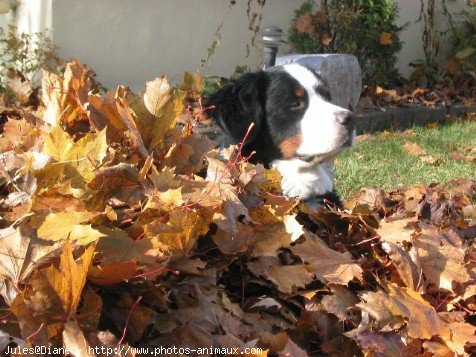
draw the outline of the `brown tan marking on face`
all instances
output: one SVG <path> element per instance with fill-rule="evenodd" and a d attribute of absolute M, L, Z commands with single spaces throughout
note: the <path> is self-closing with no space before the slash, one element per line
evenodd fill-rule
<path fill-rule="evenodd" d="M 299 98 L 303 98 L 305 96 L 306 92 L 305 88 L 304 88 L 301 86 L 295 86 L 294 88 L 294 92 L 297 97 Z"/>
<path fill-rule="evenodd" d="M 296 153 L 302 142 L 302 136 L 300 133 L 299 135 L 293 136 L 285 139 L 279 146 L 284 159 L 290 159 L 296 156 Z"/>

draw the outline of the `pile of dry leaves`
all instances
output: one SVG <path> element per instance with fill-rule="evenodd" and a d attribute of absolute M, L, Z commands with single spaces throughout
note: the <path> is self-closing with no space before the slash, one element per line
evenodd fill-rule
<path fill-rule="evenodd" d="M 449 107 L 453 105 L 463 105 L 467 107 L 471 107 L 476 105 L 476 87 L 438 84 L 433 87 L 435 88 L 417 86 L 411 83 L 407 83 L 398 87 L 390 89 L 386 89 L 378 86 L 365 86 L 359 104 L 359 109 L 377 109 L 393 107 L 427 106 L 429 107 L 444 106 Z"/>
<path fill-rule="evenodd" d="M 199 348 L 262 348 L 262 352 L 248 349 L 248 356 L 366 355 L 371 356 L 460 356 L 476 352 L 476 268 L 475 181 L 457 180 L 445 186 L 420 186 L 400 191 L 366 190 L 347 203 L 347 212 L 327 208 L 313 213 L 300 203 L 281 196 L 278 173 L 248 163 L 236 146 L 218 153 L 213 142 L 193 129 L 203 112 L 202 108 L 190 110 L 186 98 L 197 99 L 203 87 L 200 77 L 186 74 L 184 84 L 172 89 L 164 76 L 147 83 L 145 93 L 140 96 L 123 87 L 102 96 L 96 92 L 92 72 L 76 61 L 69 63 L 63 77 L 47 72 L 43 78 L 41 105 L 29 83 L 17 73 L 11 72 L 9 87 L 0 105 L 0 262 L 2 309 L 0 330 L 11 337 L 3 340 L 2 349 L 7 345 L 65 347 L 75 356 L 138 355 L 139 351 L 118 352 L 126 346 L 190 348 L 209 356 L 210 352 Z M 178 118 L 189 123 L 179 130 L 174 124 Z M 109 347 L 117 350 L 96 349 L 88 351 L 88 347 Z"/>

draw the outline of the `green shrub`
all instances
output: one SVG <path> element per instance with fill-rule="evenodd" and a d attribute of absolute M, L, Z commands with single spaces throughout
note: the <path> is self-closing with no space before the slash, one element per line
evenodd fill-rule
<path fill-rule="evenodd" d="M 0 89 L 4 88 L 7 73 L 9 68 L 14 68 L 19 70 L 22 74 L 31 79 L 36 79 L 39 71 L 43 68 L 51 70 L 60 64 L 60 59 L 54 53 L 55 47 L 51 40 L 45 32 L 41 32 L 32 34 L 17 34 L 15 26 L 9 26 L 7 31 L 0 27 Z"/>
<path fill-rule="evenodd" d="M 289 32 L 289 41 L 299 53 L 347 53 L 354 54 L 359 60 L 362 70 L 364 84 L 390 85 L 399 73 L 395 70 L 396 55 L 402 46 L 399 36 L 400 31 L 404 28 L 394 25 L 398 15 L 398 6 L 391 0 L 321 0 L 318 6 L 314 0 L 308 0 L 295 13 L 293 24 Z"/>

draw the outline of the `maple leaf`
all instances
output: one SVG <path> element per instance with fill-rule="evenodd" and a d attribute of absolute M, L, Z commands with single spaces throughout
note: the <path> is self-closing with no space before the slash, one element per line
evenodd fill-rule
<path fill-rule="evenodd" d="M 458 355 L 468 355 L 465 350 L 465 348 L 470 347 L 476 347 L 476 327 L 468 323 L 464 322 L 454 322 L 447 325 L 451 332 L 451 336 L 449 340 L 445 340 L 445 342 L 450 349 L 454 351 Z"/>
<path fill-rule="evenodd" d="M 38 271 L 37 276 L 44 280 L 47 284 L 53 288 L 62 303 L 62 306 L 66 316 L 72 316 L 76 311 L 81 297 L 81 293 L 85 283 L 88 270 L 91 263 L 94 251 L 94 246 L 89 246 L 78 260 L 74 260 L 72 246 L 67 242 L 63 247 L 63 252 L 60 257 L 59 270 L 55 266 Z"/>
<path fill-rule="evenodd" d="M 33 88 L 31 82 L 24 77 L 21 72 L 10 67 L 7 72 L 7 79 L 8 77 L 7 86 L 8 88 L 15 97 L 20 103 L 22 105 L 27 105 L 33 93 Z"/>
<path fill-rule="evenodd" d="M 165 223 L 159 223 L 153 222 L 145 227 L 146 236 L 156 236 L 161 244 L 165 245 L 171 251 L 173 258 L 178 258 L 184 256 L 193 249 L 197 240 L 200 235 L 205 234 L 208 230 L 208 224 L 199 213 L 192 211 L 177 210 L 170 212 L 170 219 Z"/>
<path fill-rule="evenodd" d="M 398 271 L 400 277 L 406 286 L 416 291 L 423 292 L 425 291 L 423 281 L 422 271 L 420 259 L 418 252 L 413 245 L 408 252 L 403 246 L 390 242 L 383 242 L 381 246 L 389 256 Z"/>
<path fill-rule="evenodd" d="M 345 333 L 345 335 L 354 339 L 362 348 L 372 350 L 375 354 L 375 356 L 400 356 L 407 355 L 408 351 L 400 336 L 394 332 L 378 332 L 362 331 L 359 329 Z"/>
<path fill-rule="evenodd" d="M 412 242 L 414 230 L 415 229 L 411 229 L 412 225 L 416 222 L 414 219 L 408 218 L 409 219 L 404 219 L 387 222 L 383 219 L 380 223 L 380 226 L 377 230 L 378 235 L 381 237 L 382 241 L 393 243 Z"/>
<path fill-rule="evenodd" d="M 282 351 L 279 352 L 278 356 L 283 357 L 293 356 L 294 357 L 308 357 L 308 355 L 306 351 L 302 349 L 298 346 L 290 339 L 289 339 L 285 347 Z"/>
<path fill-rule="evenodd" d="M 384 283 L 385 291 L 381 290 L 376 292 L 372 292 L 368 291 L 360 294 L 360 298 L 362 302 L 355 305 L 365 311 L 377 321 L 382 328 L 387 327 L 393 329 L 401 327 L 405 321 L 407 325 L 408 336 L 412 338 L 426 339 L 430 339 L 434 336 L 439 336 L 444 339 L 449 337 L 449 330 L 445 323 L 438 315 L 435 309 L 417 292 L 409 288 L 400 287 L 391 283 Z"/>
<path fill-rule="evenodd" d="M 5 151 L 16 149 L 17 154 L 20 150 L 25 151 L 31 150 L 37 152 L 42 145 L 42 138 L 38 134 L 37 127 L 25 119 L 24 118 L 17 120 L 9 119 L 4 125 L 3 130 L 3 134 L 0 138 L 0 150 Z"/>
<path fill-rule="evenodd" d="M 281 265 L 276 257 L 261 257 L 258 261 L 248 263 L 248 267 L 253 274 L 264 277 L 275 284 L 281 292 L 290 294 L 298 288 L 302 288 L 313 280 L 312 275 L 304 265 Z"/>
<path fill-rule="evenodd" d="M 86 249 L 79 259 L 74 260 L 72 246 L 67 242 L 63 247 L 63 252 L 60 257 L 59 266 L 52 266 L 36 272 L 28 281 L 30 288 L 17 296 L 11 307 L 11 311 L 17 316 L 21 329 L 22 335 L 26 338 L 32 336 L 36 342 L 46 343 L 49 339 L 57 335 L 63 327 L 64 322 L 75 315 L 86 279 L 86 274 L 92 260 L 94 249 L 93 245 Z"/>
<path fill-rule="evenodd" d="M 47 215 L 43 223 L 39 227 L 37 233 L 40 238 L 47 239 L 53 241 L 65 240 L 76 241 L 80 244 L 84 245 L 99 239 L 103 234 L 94 229 L 89 225 L 81 225 L 81 223 L 88 221 L 97 216 L 97 213 L 87 212 L 73 212 L 67 212 L 51 213 Z"/>
<path fill-rule="evenodd" d="M 362 281 L 362 269 L 352 258 L 351 254 L 347 252 L 343 253 L 334 250 L 328 247 L 320 238 L 312 236 L 308 233 L 305 234 L 306 239 L 303 243 L 298 244 L 291 248 L 294 254 L 298 255 L 305 263 L 308 263 L 311 270 L 320 279 L 329 283 L 345 285 L 355 278 Z"/>
<path fill-rule="evenodd" d="M 437 289 L 445 289 L 449 291 L 453 291 L 453 283 L 455 282 L 463 284 L 471 280 L 470 276 L 464 262 L 465 251 L 459 247 L 450 245 L 445 238 L 443 233 L 436 228 L 425 228 L 417 236 L 414 243 L 419 255 L 423 272 L 428 280 L 436 285 Z"/>
<path fill-rule="evenodd" d="M 197 101 L 201 98 L 205 85 L 203 78 L 201 77 L 199 73 L 193 73 L 185 72 L 183 82 L 179 85 L 179 89 L 187 92 L 187 97 Z"/>
<path fill-rule="evenodd" d="M 45 110 L 43 116 L 44 121 L 53 127 L 62 122 L 70 126 L 74 125 L 76 121 L 87 120 L 84 104 L 88 102 L 88 93 L 91 88 L 93 76 L 93 72 L 90 71 L 77 60 L 73 60 L 67 64 L 65 70 L 63 78 L 57 75 L 44 70 L 42 81 L 42 100 L 45 106 Z"/>
<path fill-rule="evenodd" d="M 179 142 L 172 145 L 163 161 L 163 165 L 171 167 L 175 167 L 175 172 L 178 174 L 190 175 L 198 172 L 205 168 L 204 159 L 207 154 L 216 146 L 216 143 L 212 141 L 202 134 L 191 134 L 179 140 Z"/>
<path fill-rule="evenodd" d="M 133 240 L 123 231 L 119 229 L 103 229 L 103 236 L 98 241 L 96 245 L 96 251 L 102 253 L 101 264 L 104 265 L 115 263 L 139 262 L 142 264 L 151 264 L 162 261 L 166 261 L 167 257 L 165 250 L 165 246 L 159 243 L 157 237 Z"/>
<path fill-rule="evenodd" d="M 146 148 L 150 151 L 157 150 L 170 129 L 174 124 L 176 116 L 175 108 L 179 106 L 178 99 L 174 98 L 173 90 L 170 86 L 165 75 L 152 81 L 146 83 L 146 90 L 142 98 L 131 95 L 125 97 L 128 107 L 140 135 Z"/>
<path fill-rule="evenodd" d="M 96 355 L 89 352 L 93 350 L 91 349 L 89 344 L 86 340 L 83 333 L 76 322 L 72 321 L 69 321 L 65 324 L 62 336 L 64 345 L 68 350 L 71 355 L 75 356 L 79 356 L 92 357 Z"/>
<path fill-rule="evenodd" d="M 91 267 L 88 273 L 88 279 L 95 284 L 102 286 L 109 286 L 128 281 L 134 277 L 137 273 L 139 268 L 135 262 L 126 262 L 124 263 L 120 262 L 114 263 L 116 262 L 112 263 L 101 265 Z"/>
<path fill-rule="evenodd" d="M 346 320 L 350 318 L 349 309 L 354 308 L 358 301 L 356 295 L 343 286 L 339 285 L 330 285 L 331 295 L 326 295 L 323 297 L 321 302 L 323 307 L 326 311 L 335 315 L 341 320 Z"/>
<path fill-rule="evenodd" d="M 39 267 L 53 257 L 59 254 L 60 247 L 57 245 L 49 245 L 41 240 L 29 237 L 20 226 L 15 229 L 11 227 L 0 231 L 0 273 L 3 277 L 11 280 L 16 286 L 30 276 L 34 270 Z"/>
<path fill-rule="evenodd" d="M 47 164 L 38 176 L 45 180 L 48 179 L 56 181 L 56 179 L 64 177 L 70 180 L 73 187 L 78 188 L 83 188 L 85 183 L 92 181 L 95 176 L 95 172 L 106 155 L 107 146 L 106 141 L 106 133 L 104 130 L 98 133 L 89 133 L 76 142 L 57 124 L 45 139 L 45 144 L 43 149 L 43 153 L 55 159 L 57 162 Z"/>

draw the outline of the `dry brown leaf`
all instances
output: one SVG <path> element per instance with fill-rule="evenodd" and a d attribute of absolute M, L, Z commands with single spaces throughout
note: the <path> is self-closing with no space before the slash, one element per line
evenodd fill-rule
<path fill-rule="evenodd" d="M 87 121 L 86 111 L 84 106 L 88 101 L 88 94 L 91 88 L 92 83 L 93 73 L 90 71 L 78 61 L 75 60 L 68 63 L 66 66 L 63 79 L 57 75 L 44 70 L 42 81 L 42 100 L 46 108 L 43 115 L 44 121 L 52 126 L 56 126 L 59 123 L 63 123 L 70 127 L 75 125 L 77 121 Z"/>
<path fill-rule="evenodd" d="M 411 228 L 416 221 L 411 218 L 406 219 L 398 220 L 395 221 L 387 222 L 383 219 L 380 223 L 380 227 L 377 231 L 378 235 L 380 236 L 382 241 L 394 243 L 412 242 L 412 236 L 414 232 L 414 228 Z"/>
<path fill-rule="evenodd" d="M 32 272 L 53 257 L 59 254 L 60 247 L 57 245 L 50 245 L 41 240 L 29 237 L 24 233 L 20 227 L 15 229 L 11 227 L 0 231 L 0 275 L 7 279 L 10 279 L 16 286 L 30 276 Z"/>
<path fill-rule="evenodd" d="M 347 285 L 351 280 L 355 279 L 362 280 L 362 269 L 352 258 L 351 254 L 347 252 L 343 253 L 334 250 L 330 248 L 319 238 L 307 234 L 306 239 L 304 243 L 298 244 L 291 248 L 294 254 L 298 255 L 304 262 L 309 264 L 311 271 L 320 279 L 332 284 L 336 284 Z"/>
<path fill-rule="evenodd" d="M 289 339 L 284 349 L 283 350 L 279 352 L 278 356 L 281 357 L 308 357 L 308 355 L 306 351 L 302 349 L 298 346 L 290 339 Z"/>
<path fill-rule="evenodd" d="M 202 216 L 197 212 L 181 210 L 176 210 L 171 212 L 170 213 L 170 218 L 167 223 L 152 223 L 146 227 L 146 236 L 154 236 L 158 238 L 158 241 L 171 251 L 173 258 L 176 259 L 187 255 L 194 247 L 199 236 L 206 233 L 208 229 L 208 222 L 204 221 Z"/>
<path fill-rule="evenodd" d="M 406 141 L 403 147 L 405 151 L 414 156 L 426 155 L 427 154 L 425 150 L 423 148 L 416 144 Z"/>
<path fill-rule="evenodd" d="M 316 30 L 313 17 L 312 17 L 310 13 L 306 13 L 301 15 L 295 20 L 294 27 L 299 33 L 306 33 L 313 37 L 316 35 Z"/>
<path fill-rule="evenodd" d="M 424 229 L 419 233 L 414 241 L 415 246 L 418 251 L 423 272 L 428 280 L 434 284 L 439 289 L 444 289 L 449 291 L 453 291 L 453 283 L 459 283 L 464 284 L 471 280 L 464 262 L 464 249 L 450 245 L 442 232 L 435 228 L 431 229 Z"/>
<path fill-rule="evenodd" d="M 380 34 L 379 41 L 380 43 L 384 45 L 392 45 L 393 41 L 393 37 L 391 33 L 387 32 L 383 32 Z"/>
<path fill-rule="evenodd" d="M 295 292 L 296 288 L 302 288 L 313 280 L 312 275 L 304 265 L 287 265 L 287 266 L 280 264 L 278 259 L 274 257 L 260 257 L 260 259 L 256 261 L 248 263 L 248 267 L 253 274 L 263 277 L 274 283 L 281 292 L 289 294 Z"/>
<path fill-rule="evenodd" d="M 420 259 L 418 252 L 413 245 L 408 252 L 402 245 L 389 242 L 383 242 L 381 246 L 389 256 L 392 262 L 397 270 L 400 277 L 406 286 L 421 293 L 425 292 L 424 286 L 423 275 Z"/>
<path fill-rule="evenodd" d="M 88 279 L 95 284 L 102 286 L 109 286 L 129 281 L 131 279 L 137 274 L 138 268 L 136 262 L 129 262 L 125 263 L 119 262 L 117 263 L 112 263 L 103 265 L 93 266 L 90 269 L 88 275 Z"/>
<path fill-rule="evenodd" d="M 434 336 L 438 336 L 444 339 L 450 337 L 450 331 L 446 325 L 441 319 L 434 308 L 417 292 L 411 289 L 400 287 L 390 283 L 386 283 L 384 288 L 388 291 L 366 292 L 362 293 L 360 297 L 362 302 L 356 305 L 356 306 L 369 313 L 379 324 L 381 328 L 387 327 L 391 329 L 399 328 L 405 320 L 406 321 L 409 338 L 430 339 Z"/>
<path fill-rule="evenodd" d="M 63 332 L 63 338 L 64 346 L 68 349 L 71 356 L 78 357 L 90 357 L 97 356 L 93 353 L 91 353 L 92 350 L 89 344 L 86 340 L 83 333 L 76 322 L 72 321 L 68 321 L 65 325 Z"/>
<path fill-rule="evenodd" d="M 321 303 L 324 310 L 337 316 L 341 320 L 346 320 L 350 318 L 349 309 L 354 308 L 359 301 L 354 293 L 345 287 L 340 285 L 331 285 L 330 287 L 332 294 L 330 295 L 325 295 L 322 299 Z"/>
<path fill-rule="evenodd" d="M 364 349 L 372 351 L 377 356 L 390 356 L 395 357 L 407 355 L 408 352 L 400 336 L 394 332 L 385 333 L 380 332 L 360 331 L 356 331 L 352 330 L 344 335 L 352 338 Z"/>
<path fill-rule="evenodd" d="M 464 322 L 454 322 L 447 325 L 451 332 L 451 338 L 445 341 L 448 347 L 458 355 L 470 355 L 465 352 L 465 347 L 476 347 L 476 327 L 468 323 Z"/>

